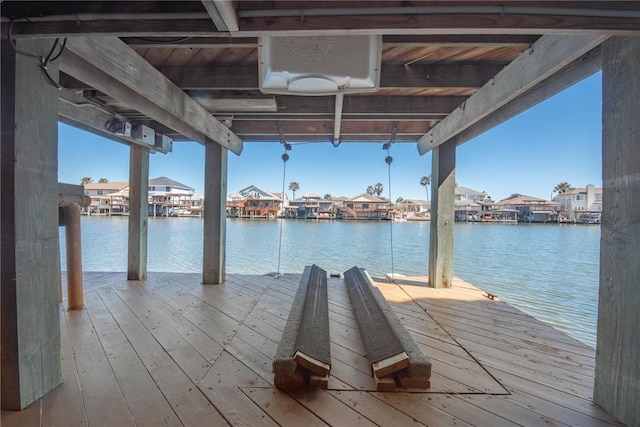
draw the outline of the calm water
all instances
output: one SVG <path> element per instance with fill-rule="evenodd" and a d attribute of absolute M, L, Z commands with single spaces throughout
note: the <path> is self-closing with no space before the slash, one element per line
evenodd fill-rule
<path fill-rule="evenodd" d="M 455 227 L 455 275 L 483 289 L 496 294 L 502 299 L 590 345 L 595 346 L 597 308 L 600 226 L 589 226 L 461 224 Z M 280 272 L 301 272 L 305 265 L 315 263 L 331 272 L 342 272 L 356 265 L 364 267 L 374 276 L 391 272 L 390 222 L 296 221 L 288 220 L 283 225 Z M 200 272 L 202 264 L 202 220 L 193 218 L 160 218 L 149 220 L 148 271 L 185 272 Z M 227 220 L 227 272 L 263 274 L 278 271 L 279 221 L 253 221 Z M 83 267 L 85 271 L 125 271 L 127 251 L 127 217 L 82 217 Z M 410 275 L 427 275 L 429 222 L 403 222 L 393 224 L 393 261 L 395 273 Z M 61 235 L 62 255 L 64 259 L 64 240 Z"/>

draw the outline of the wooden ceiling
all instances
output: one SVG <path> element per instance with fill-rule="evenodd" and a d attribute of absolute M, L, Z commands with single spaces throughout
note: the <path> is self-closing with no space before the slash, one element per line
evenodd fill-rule
<path fill-rule="evenodd" d="M 232 144 L 235 136 L 244 141 L 304 141 L 333 142 L 338 134 L 341 141 L 417 142 L 453 112 L 465 108 L 465 101 L 483 87 L 493 84 L 497 74 L 523 54 L 527 55 L 542 35 L 577 35 L 600 36 L 640 34 L 640 1 L 544 1 L 249 1 L 197 1 L 86 1 L 80 2 L 36 1 L 2 2 L 2 34 L 18 41 L 35 37 L 68 37 L 60 73 L 61 98 L 67 100 L 60 119 L 108 137 L 110 133 L 94 124 L 116 112 L 135 123 L 143 123 L 177 140 L 214 141 Z M 378 34 L 382 36 L 382 60 L 380 90 L 364 94 L 346 95 L 338 111 L 335 96 L 268 95 L 260 93 L 258 78 L 258 44 L 262 35 L 344 35 L 348 34 Z M 134 86 L 147 84 L 144 78 L 124 83 L 127 65 L 165 88 L 164 76 L 190 98 L 181 118 L 169 107 L 167 116 L 157 111 L 157 98 L 171 94 L 168 104 L 183 96 L 169 89 L 151 94 L 141 102 Z M 597 70 L 599 56 L 596 50 L 603 37 L 577 58 L 587 65 L 578 73 L 574 60 L 561 67 L 570 76 L 561 84 L 545 83 L 557 90 Z M 96 39 L 116 35 L 123 43 L 112 52 L 111 63 L 82 54 L 81 40 Z M 198 126 L 184 114 L 194 114 L 191 99 L 213 116 L 214 123 Z M 85 118 L 76 107 L 86 102 L 96 106 L 98 118 Z M 144 71 L 137 65 L 140 58 L 160 73 Z M 82 60 L 96 68 L 81 73 Z M 102 80 L 91 76 L 100 71 L 106 74 Z M 230 128 L 230 134 L 220 130 L 218 124 Z M 520 101 L 521 109 L 533 101 Z M 502 120 L 511 113 L 502 112 Z M 117 85 L 107 81 L 116 78 Z"/>

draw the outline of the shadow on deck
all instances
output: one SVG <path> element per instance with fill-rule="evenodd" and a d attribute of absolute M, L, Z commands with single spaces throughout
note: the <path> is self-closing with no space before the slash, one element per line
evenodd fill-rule
<path fill-rule="evenodd" d="M 230 275 L 223 285 L 201 286 L 199 274 L 151 273 L 145 282 L 127 282 L 125 273 L 85 273 L 85 309 L 71 312 L 61 309 L 63 385 L 21 412 L 2 411 L 2 424 L 11 426 L 152 425 L 198 426 L 209 425 L 430 425 L 617 425 L 616 420 L 591 402 L 596 352 L 587 346 L 499 300 L 487 300 L 482 291 L 456 278 L 452 289 L 440 290 L 427 288 L 421 278 L 407 278 L 397 284 L 377 282 L 380 289 L 433 364 L 432 388 L 425 392 L 377 393 L 342 278 L 328 280 L 332 363 L 329 389 L 285 393 L 273 387 L 271 366 L 301 275 L 288 274 L 280 278 L 251 275 Z"/>

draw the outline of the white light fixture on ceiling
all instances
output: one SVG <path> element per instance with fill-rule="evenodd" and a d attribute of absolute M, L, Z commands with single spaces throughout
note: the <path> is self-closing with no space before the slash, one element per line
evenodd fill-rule
<path fill-rule="evenodd" d="M 290 36 L 284 37 L 262 36 L 259 47 L 259 61 L 260 90 L 264 93 L 298 95 L 325 95 L 373 91 L 379 89 L 381 54 L 381 36 L 371 35 L 355 35 L 353 36 Z"/>

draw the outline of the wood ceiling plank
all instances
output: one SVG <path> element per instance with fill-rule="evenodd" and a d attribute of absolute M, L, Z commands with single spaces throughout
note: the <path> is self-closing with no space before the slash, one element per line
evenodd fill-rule
<path fill-rule="evenodd" d="M 532 47 L 531 51 L 523 54 L 506 67 L 496 76 L 495 80 L 488 83 L 466 100 L 464 104 L 453 112 L 418 141 L 418 151 L 422 155 L 448 141 L 468 128 L 483 120 L 497 110 L 562 69 L 572 62 L 601 44 L 608 36 L 545 36 L 538 40 Z"/>
<path fill-rule="evenodd" d="M 192 135 L 184 135 L 189 137 L 198 136 L 197 142 L 206 142 L 199 136 L 203 135 L 238 154 L 242 151 L 242 141 L 225 126 L 213 117 L 200 105 L 167 79 L 163 75 L 120 40 L 114 37 L 103 38 L 73 38 L 68 40 L 63 56 L 62 67 L 64 71 L 78 79 L 90 84 L 105 93 L 121 99 L 155 120 L 166 123 L 170 127 L 180 132 L 186 129 Z M 109 70 L 109 77 L 118 84 L 114 85 L 108 83 L 109 78 L 103 77 L 102 82 L 98 82 L 99 77 L 94 76 L 84 67 L 75 67 L 71 64 L 81 65 L 78 61 L 85 61 L 95 68 L 98 74 L 105 73 L 100 70 Z M 120 87 L 120 97 L 109 93 Z"/>
<path fill-rule="evenodd" d="M 202 2 L 209 15 L 219 31 L 238 31 L 238 20 L 232 0 L 202 0 Z"/>

